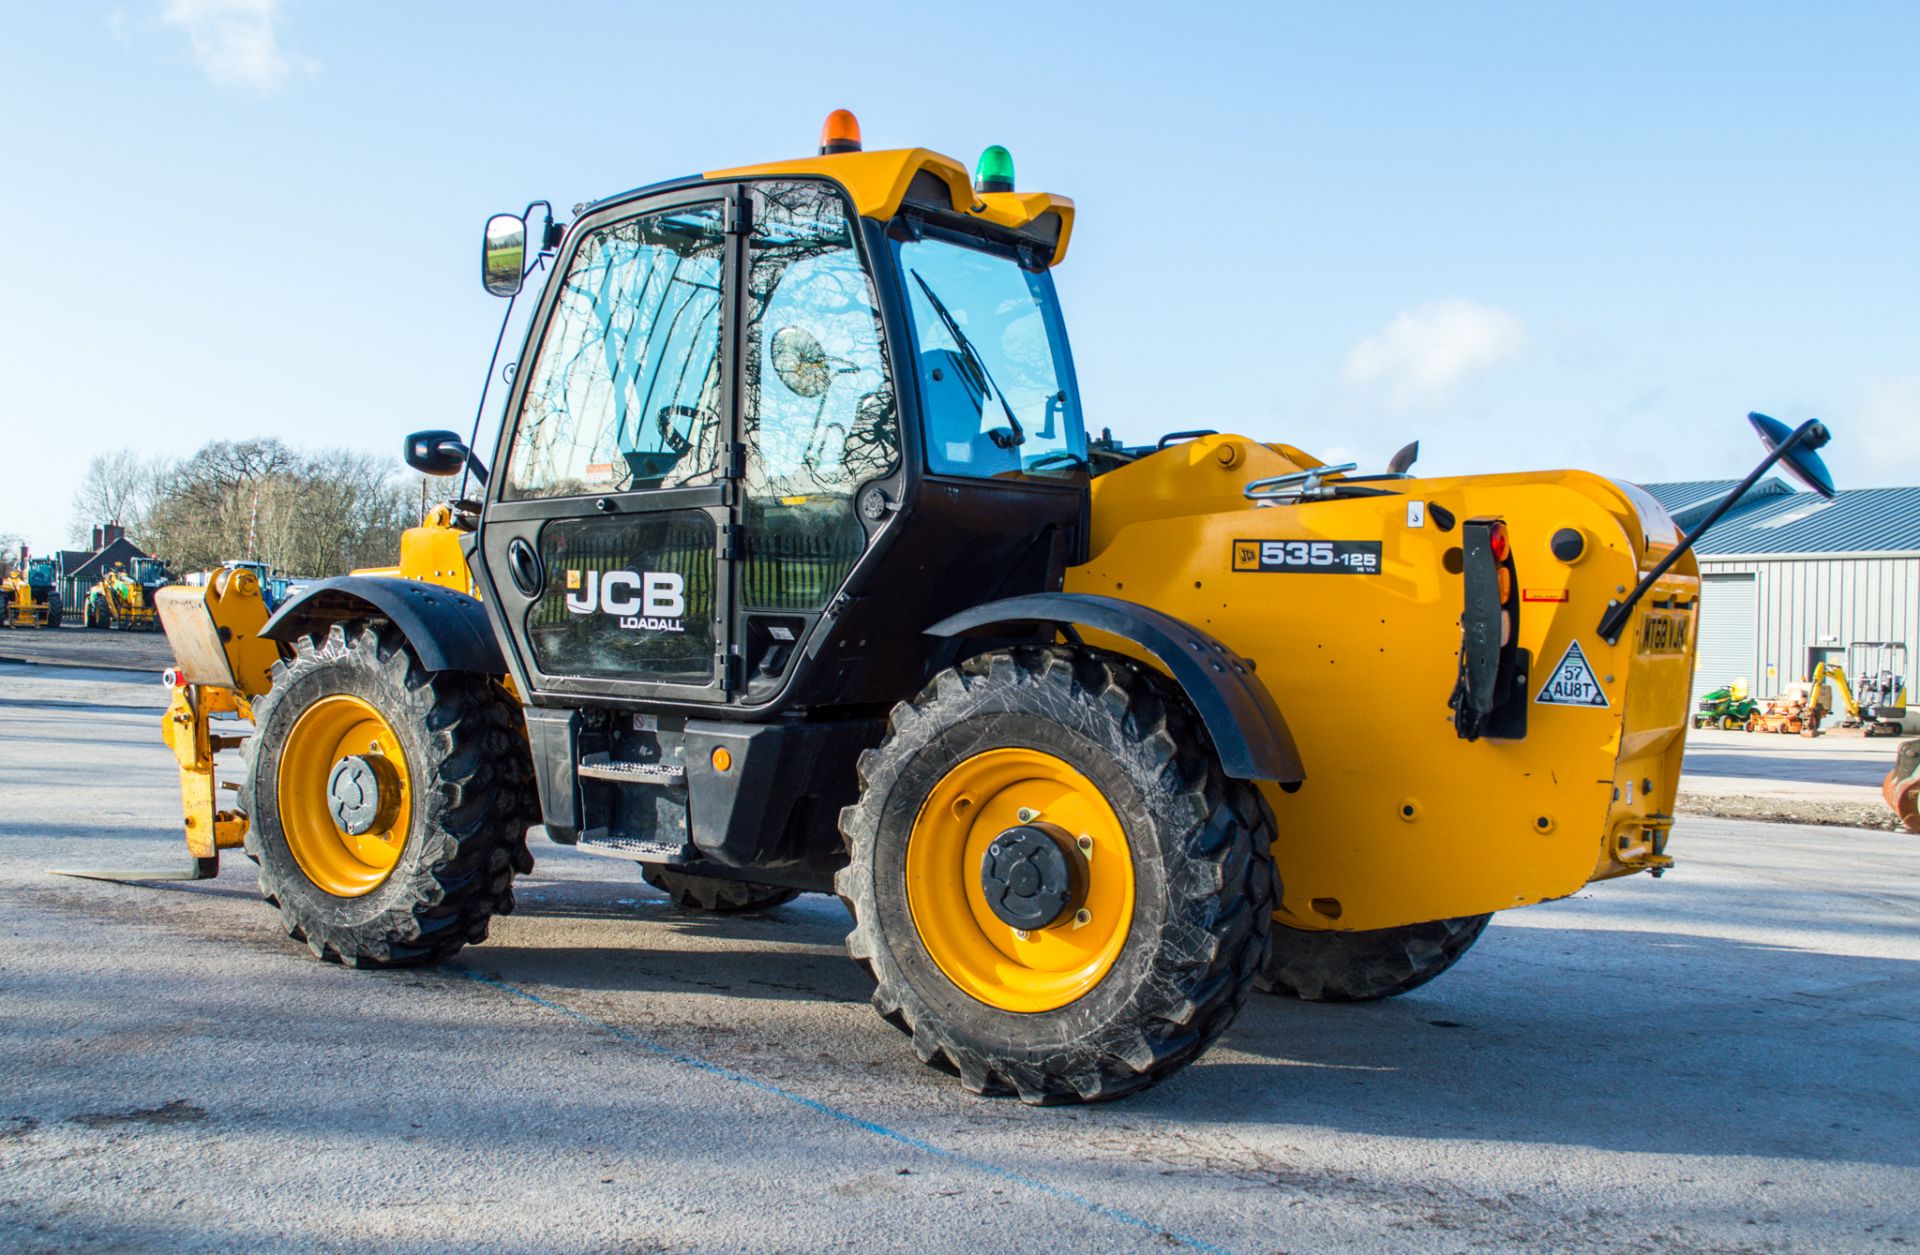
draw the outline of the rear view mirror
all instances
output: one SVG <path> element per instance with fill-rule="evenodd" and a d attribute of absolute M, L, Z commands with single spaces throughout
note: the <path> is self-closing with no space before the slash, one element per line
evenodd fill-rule
<path fill-rule="evenodd" d="M 467 463 L 468 449 L 457 433 L 445 429 L 415 433 L 406 438 L 404 458 L 408 465 L 426 476 L 448 477 L 460 473 Z"/>
<path fill-rule="evenodd" d="M 1597 628 L 1599 636 L 1610 645 L 1617 643 L 1634 607 L 1681 557 L 1692 550 L 1699 538 L 1715 525 L 1774 464 L 1784 461 L 1792 474 L 1821 496 L 1831 498 L 1836 494 L 1829 473 L 1815 451 L 1829 442 L 1832 434 L 1818 419 L 1809 419 L 1793 430 L 1765 415 L 1750 411 L 1748 417 L 1767 449 L 1767 456 L 1671 549 L 1622 600 L 1610 602 Z"/>
<path fill-rule="evenodd" d="M 1831 437 L 1825 426 L 1814 419 L 1803 425 L 1806 434 L 1782 454 L 1780 459 L 1791 473 L 1806 486 L 1825 498 L 1833 498 L 1836 492 L 1831 476 L 1816 450 L 1828 443 Z M 1747 416 L 1770 454 L 1787 445 L 1796 432 L 1777 420 L 1763 414 L 1752 412 Z"/>
<path fill-rule="evenodd" d="M 526 251 L 526 225 L 522 218 L 509 214 L 497 214 L 489 218 L 486 227 L 483 252 L 483 283 L 489 293 L 497 296 L 510 297 L 516 295 L 522 286 Z"/>

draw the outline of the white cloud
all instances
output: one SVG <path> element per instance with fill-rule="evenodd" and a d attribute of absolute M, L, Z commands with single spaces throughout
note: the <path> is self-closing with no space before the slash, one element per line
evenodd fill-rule
<path fill-rule="evenodd" d="M 218 85 L 244 87 L 264 92 L 278 91 L 296 70 L 309 73 L 319 70 L 319 62 L 283 50 L 278 27 L 282 17 L 279 0 L 168 0 L 161 20 L 185 31 L 196 60 L 211 81 Z"/>
<path fill-rule="evenodd" d="M 1528 339 L 1521 321 L 1509 312 L 1455 296 L 1399 313 L 1383 330 L 1356 343 L 1344 358 L 1343 377 L 1352 385 L 1383 388 L 1400 405 L 1440 399 L 1467 377 L 1493 368 L 1521 355 Z"/>
<path fill-rule="evenodd" d="M 104 20 L 107 31 L 115 41 L 123 46 L 130 45 L 130 17 L 124 6 L 116 6 L 108 12 Z"/>

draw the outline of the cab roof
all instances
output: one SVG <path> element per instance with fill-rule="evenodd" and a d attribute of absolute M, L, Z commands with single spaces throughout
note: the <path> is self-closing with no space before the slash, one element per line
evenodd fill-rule
<path fill-rule="evenodd" d="M 1066 254 L 1074 219 L 1074 203 L 1067 197 L 1041 192 L 975 192 L 965 166 L 951 157 L 923 148 L 836 153 L 705 172 L 701 177 L 708 180 L 750 179 L 787 175 L 826 177 L 843 187 L 860 215 L 881 221 L 891 220 L 908 202 L 984 222 L 1051 246 L 1050 266 L 1059 264 Z"/>

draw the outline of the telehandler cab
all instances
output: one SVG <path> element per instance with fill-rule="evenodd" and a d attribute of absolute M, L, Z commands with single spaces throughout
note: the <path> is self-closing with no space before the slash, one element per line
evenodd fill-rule
<path fill-rule="evenodd" d="M 573 223 L 500 215 L 486 226 L 483 280 L 503 297 L 548 265 L 507 395 L 491 471 L 453 431 L 409 436 L 407 463 L 462 487 L 402 539 L 398 567 L 317 582 L 268 616 L 252 573 L 232 569 L 158 599 L 178 661 L 164 733 L 180 764 L 191 875 L 213 874 L 220 849 L 244 845 L 289 933 L 320 956 L 368 968 L 434 962 L 482 938 L 531 864 L 526 832 L 632 863 L 684 908 L 763 909 L 801 892 L 837 893 L 853 917 L 848 950 L 873 975 L 877 1010 L 969 1089 L 1043 1103 L 1116 1097 L 1165 1077 L 1205 1051 L 1256 987 L 1310 999 L 1365 1000 L 1413 989 L 1457 960 L 1497 910 L 1569 895 L 1589 881 L 1666 868 L 1699 610 L 1697 567 L 1664 511 L 1640 490 L 1579 471 L 1430 479 L 1326 465 L 1294 446 L 1215 432 L 1177 433 L 1141 450 L 1088 439 L 1053 277 L 1076 221 L 1069 199 L 1016 189 L 1008 154 L 989 148 L 977 174 L 928 149 L 863 152 L 852 116 L 835 113 L 816 156 L 677 179 L 578 206 Z M 1754 419 L 1777 459 L 1815 468 L 1824 428 Z M 246 760 L 240 810 L 216 807 L 215 754 L 239 746 Z M 215 727 L 229 714 L 252 722 L 245 737 Z"/>

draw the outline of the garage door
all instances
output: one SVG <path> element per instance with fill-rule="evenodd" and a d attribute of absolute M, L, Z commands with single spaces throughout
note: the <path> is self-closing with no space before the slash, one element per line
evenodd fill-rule
<path fill-rule="evenodd" d="M 1757 696 L 1757 580 L 1753 574 L 1711 574 L 1702 576 L 1702 608 L 1698 655 L 1692 694 L 1696 701 L 1702 694 L 1744 679 L 1753 695 Z"/>

